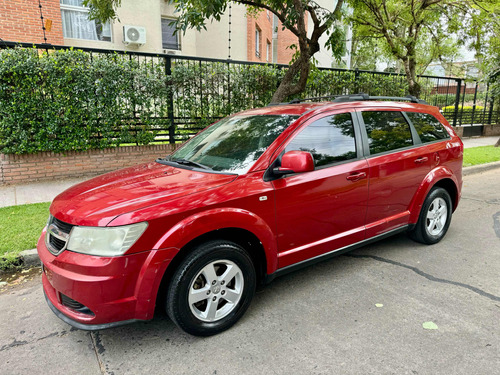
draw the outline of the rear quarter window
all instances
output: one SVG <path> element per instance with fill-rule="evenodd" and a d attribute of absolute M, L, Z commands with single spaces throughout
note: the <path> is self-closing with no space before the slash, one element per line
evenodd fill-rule
<path fill-rule="evenodd" d="M 409 124 L 405 119 L 400 111 L 363 111 L 362 115 L 366 128 L 369 144 L 370 154 L 374 155 L 414 145 Z"/>
<path fill-rule="evenodd" d="M 449 134 L 439 120 L 438 120 L 432 115 L 424 113 L 410 112 L 406 112 L 406 114 L 412 123 L 420 138 L 422 143 L 425 143 L 448 139 L 450 138 Z"/>

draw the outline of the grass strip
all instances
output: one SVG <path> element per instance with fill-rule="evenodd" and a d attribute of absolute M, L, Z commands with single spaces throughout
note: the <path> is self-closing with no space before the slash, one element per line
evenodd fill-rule
<path fill-rule="evenodd" d="M 42 203 L 4 207 L 0 208 L 0 269 L 5 269 L 16 264 L 17 255 L 24 250 L 35 248 L 38 239 L 42 230 L 46 223 L 49 213 L 50 202 Z"/>
<path fill-rule="evenodd" d="M 500 161 L 500 147 L 488 146 L 481 146 L 477 147 L 469 148 L 464 149 L 464 158 L 463 163 L 464 167 L 493 162 Z"/>

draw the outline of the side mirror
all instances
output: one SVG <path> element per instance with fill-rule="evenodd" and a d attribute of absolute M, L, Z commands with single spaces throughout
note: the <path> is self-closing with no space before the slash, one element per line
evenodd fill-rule
<path fill-rule="evenodd" d="M 282 156 L 281 167 L 275 168 L 273 170 L 273 174 L 278 176 L 293 173 L 300 173 L 312 171 L 315 169 L 314 160 L 310 152 L 302 151 L 289 151 Z"/>

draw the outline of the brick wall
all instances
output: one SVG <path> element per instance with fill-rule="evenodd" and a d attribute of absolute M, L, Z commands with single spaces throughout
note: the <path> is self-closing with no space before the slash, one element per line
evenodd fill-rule
<path fill-rule="evenodd" d="M 256 18 L 247 15 L 247 61 L 273 63 L 272 54 L 272 40 L 273 32 L 272 28 L 273 20 L 273 13 L 268 14 L 266 10 L 260 12 Z M 278 32 L 278 48 L 277 64 L 289 64 L 295 51 L 289 48 L 290 45 L 294 44 L 298 46 L 298 38 L 290 31 L 288 29 L 282 30 L 282 25 L 279 21 Z M 256 39 L 255 31 L 258 27 L 260 31 L 260 39 L 259 43 L 260 47 L 260 58 L 256 53 Z M 267 61 L 267 55 L 266 50 L 268 41 L 270 44 L 269 49 L 270 47 L 269 61 Z M 306 20 L 306 30 L 307 28 L 307 18 Z"/>
<path fill-rule="evenodd" d="M 483 127 L 483 131 L 482 135 L 485 136 L 500 136 L 500 124 L 496 124 L 498 125 L 486 125 Z"/>
<path fill-rule="evenodd" d="M 287 47 L 294 44 L 299 48 L 298 42 L 298 38 L 290 31 L 288 29 L 282 30 L 281 22 L 278 29 L 278 63 L 281 64 L 289 64 L 295 52 L 295 50 Z M 305 25 L 307 31 L 307 17 L 306 20 L 306 27 Z"/>
<path fill-rule="evenodd" d="M 72 151 L 65 153 L 41 152 L 34 154 L 19 155 L 7 154 L 0 154 L 0 184 L 19 184 L 45 180 L 53 180 L 95 175 L 138 164 L 153 161 L 158 157 L 162 157 L 172 152 L 174 146 L 169 144 L 138 146 L 128 146 L 98 150 L 92 150 L 81 152 Z"/>
<path fill-rule="evenodd" d="M 273 15 L 271 12 L 268 17 L 267 11 L 261 11 L 256 18 L 247 15 L 247 60 L 255 62 L 267 62 L 272 63 L 272 23 Z M 256 37 L 255 32 L 257 28 L 260 30 L 260 38 L 259 42 L 260 50 L 260 56 L 257 56 L 256 51 Z M 271 43 L 270 49 L 269 62 L 266 58 L 266 46 L 267 42 Z"/>
<path fill-rule="evenodd" d="M 42 25 L 40 14 L 39 5 L 37 0 L 0 0 L 0 37 L 5 41 L 36 43 L 44 43 Z M 46 30 L 47 43 L 58 45 L 64 44 L 60 6 L 60 0 L 41 0 L 42 10 L 45 22 L 51 21 L 51 26 L 50 30 Z"/>

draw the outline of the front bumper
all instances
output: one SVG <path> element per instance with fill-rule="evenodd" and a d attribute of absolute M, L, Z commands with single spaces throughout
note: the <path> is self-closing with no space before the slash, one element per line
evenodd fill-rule
<path fill-rule="evenodd" d="M 94 331 L 99 330 L 110 328 L 127 324 L 132 323 L 138 321 L 137 319 L 134 319 L 109 323 L 99 324 L 84 324 L 70 318 L 57 309 L 51 301 L 47 296 L 44 290 L 44 295 L 47 303 L 50 308 L 54 313 L 54 314 L 66 323 L 78 329 L 90 331 Z"/>
<path fill-rule="evenodd" d="M 79 329 L 96 330 L 124 324 L 138 320 L 147 320 L 153 317 L 157 294 L 160 283 L 166 268 L 177 251 L 176 249 L 154 250 L 116 257 L 100 257 L 64 251 L 56 257 L 47 250 L 44 239 L 46 233 L 43 232 L 37 244 L 38 253 L 43 265 L 42 282 L 45 295 L 49 306 L 55 314 L 67 323 Z"/>

